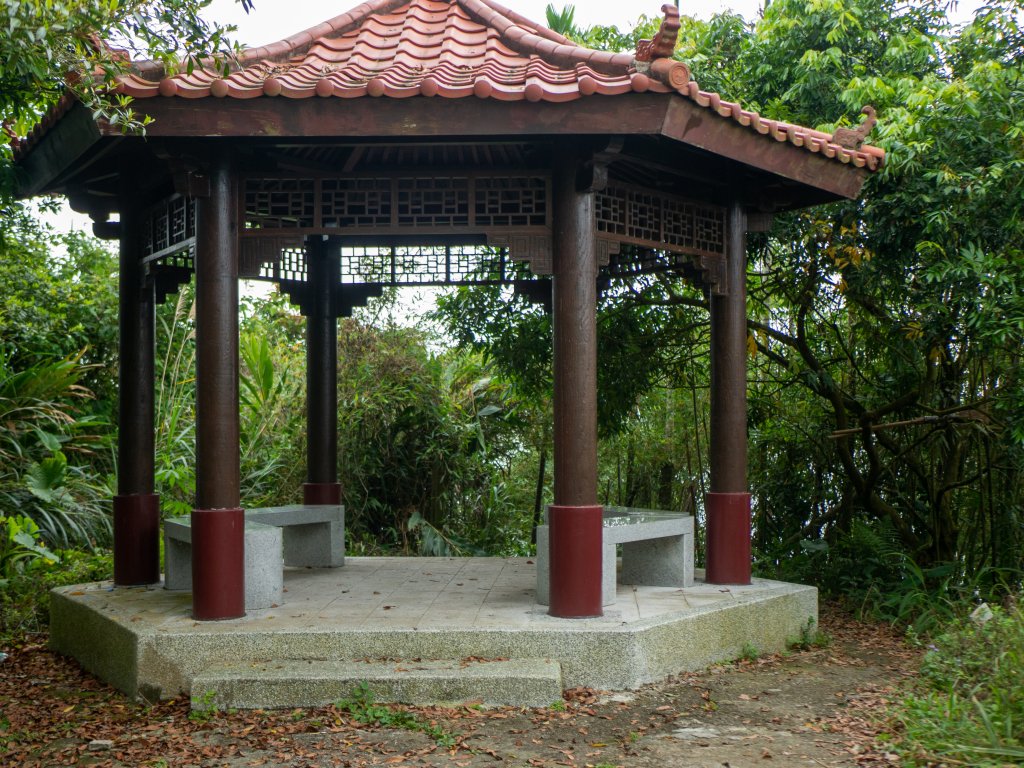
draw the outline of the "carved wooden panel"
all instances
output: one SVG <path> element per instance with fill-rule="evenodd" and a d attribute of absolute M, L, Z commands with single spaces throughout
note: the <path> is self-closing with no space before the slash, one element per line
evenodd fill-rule
<path fill-rule="evenodd" d="M 329 228 L 389 227 L 392 219 L 392 184 L 389 178 L 354 178 L 350 179 L 321 179 L 321 226 Z"/>
<path fill-rule="evenodd" d="M 548 225 L 549 182 L 546 178 L 532 177 L 479 178 L 475 180 L 475 223 L 481 227 L 492 228 L 543 227 Z"/>
<path fill-rule="evenodd" d="M 264 229 L 307 229 L 316 226 L 316 211 L 314 183 L 312 179 L 283 179 L 247 179 L 244 186 L 245 227 Z"/>
<path fill-rule="evenodd" d="M 142 231 L 142 253 L 144 258 L 153 257 L 174 251 L 191 247 L 196 234 L 196 200 L 178 195 L 174 195 L 153 206 L 143 214 Z"/>
<path fill-rule="evenodd" d="M 303 249 L 303 240 L 301 236 L 292 237 L 268 236 L 266 237 L 249 237 L 241 239 L 239 251 L 239 274 L 240 278 L 259 279 L 277 279 L 283 253 Z M 304 267 L 301 275 L 304 280 Z"/>
<path fill-rule="evenodd" d="M 620 186 L 614 186 L 596 194 L 595 206 L 597 231 L 613 239 L 645 246 L 695 254 L 725 254 L 725 208 L 642 189 Z"/>
<path fill-rule="evenodd" d="M 524 262 L 529 264 L 530 270 L 534 275 L 551 275 L 553 271 L 551 236 L 547 235 L 513 234 L 491 235 L 487 240 L 491 246 L 504 248 L 508 250 L 508 260 L 515 262 Z"/>

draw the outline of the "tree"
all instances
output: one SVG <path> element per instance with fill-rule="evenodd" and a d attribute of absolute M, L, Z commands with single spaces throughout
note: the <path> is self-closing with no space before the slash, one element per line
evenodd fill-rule
<path fill-rule="evenodd" d="M 17 369 L 55 360 L 76 357 L 85 366 L 83 383 L 93 391 L 99 403 L 106 402 L 116 388 L 117 325 L 118 302 L 116 288 L 117 259 L 97 241 L 78 232 L 56 237 L 37 226 L 15 227 L 0 247 L 0 293 L 5 297 L 0 312 L 0 358 Z"/>
<path fill-rule="evenodd" d="M 549 28 L 555 32 L 568 37 L 574 36 L 578 31 L 574 24 L 575 8 L 573 5 L 563 6 L 562 11 L 557 11 L 553 4 L 548 4 L 545 9 L 546 19 Z"/>
<path fill-rule="evenodd" d="M 763 370 L 780 385 L 799 385 L 814 395 L 833 439 L 822 444 L 823 464 L 831 460 L 843 481 L 841 498 L 792 533 L 836 538 L 859 519 L 894 530 L 898 544 L 921 564 L 960 560 L 972 568 L 1019 564 L 1022 401 L 1020 397 L 1019 351 L 1024 340 L 1019 262 L 1021 251 L 1021 95 L 1018 2 L 986 9 L 964 30 L 950 30 L 941 8 L 928 4 L 904 8 L 886 3 L 812 4 L 810 15 L 782 0 L 771 5 L 739 60 L 741 84 L 764 101 L 755 105 L 774 115 L 805 122 L 872 102 L 884 117 L 878 141 L 890 151 L 887 168 L 868 182 L 863 200 L 787 217 L 754 251 L 760 276 L 751 292 L 760 350 L 768 357 Z M 791 74 L 789 84 L 777 79 L 779 71 Z"/>
<path fill-rule="evenodd" d="M 100 118 L 131 131 L 145 127 L 133 115 L 129 99 L 115 93 L 111 87 L 119 74 L 140 58 L 150 59 L 166 71 L 199 66 L 220 66 L 233 49 L 227 35 L 235 28 L 210 22 L 201 15 L 211 0 L 174 0 L 111 2 L 88 0 L 19 0 L 5 3 L 0 18 L 0 120 L 8 136 L 25 136 L 40 116 L 68 87 Z M 9 197 L 13 190 L 9 148 L 5 146 L 0 151 L 0 194 Z M 248 13 L 254 0 L 238 0 Z"/>

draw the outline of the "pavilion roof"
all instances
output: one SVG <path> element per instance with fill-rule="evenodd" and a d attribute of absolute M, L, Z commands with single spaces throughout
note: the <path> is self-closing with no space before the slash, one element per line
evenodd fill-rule
<path fill-rule="evenodd" d="M 421 97 L 470 98 L 556 102 L 636 92 L 677 93 L 722 119 L 733 121 L 776 142 L 786 142 L 837 161 L 876 171 L 884 160 L 884 151 L 873 146 L 842 147 L 827 133 L 763 117 L 698 86 L 684 63 L 671 59 L 678 30 L 678 12 L 671 4 L 663 7 L 666 18 L 659 36 L 635 53 L 615 53 L 590 50 L 490 0 L 369 0 L 348 12 L 278 42 L 242 52 L 233 72 L 225 75 L 210 66 L 164 78 L 140 71 L 121 80 L 120 91 L 135 98 L 242 99 L 279 96 L 292 99 L 381 97 L 397 99 Z"/>

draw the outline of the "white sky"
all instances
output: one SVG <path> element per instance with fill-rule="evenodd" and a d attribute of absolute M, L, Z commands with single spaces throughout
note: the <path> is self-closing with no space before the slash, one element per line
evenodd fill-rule
<path fill-rule="evenodd" d="M 340 14 L 360 4 L 361 0 L 254 0 L 254 10 L 247 15 L 236 0 L 213 0 L 206 13 L 207 18 L 225 24 L 229 23 L 239 27 L 233 38 L 244 45 L 256 46 L 278 41 Z M 575 5 L 575 26 L 614 25 L 624 31 L 633 27 L 641 15 L 660 17 L 663 0 L 555 0 L 552 4 L 560 10 L 567 5 Z M 739 13 L 748 20 L 755 20 L 763 7 L 764 0 L 681 0 L 681 13 L 704 20 L 717 13 L 729 10 Z M 501 4 L 538 23 L 546 23 L 545 8 L 551 0 L 498 0 Z M 982 4 L 982 0 L 963 0 L 949 14 L 951 21 L 962 22 L 970 20 L 974 8 Z"/>
<path fill-rule="evenodd" d="M 277 41 L 338 15 L 360 4 L 361 0 L 254 0 L 254 10 L 247 16 L 236 0 L 213 0 L 205 15 L 211 20 L 237 25 L 238 29 L 234 36 L 241 44 L 255 46 Z M 616 25 L 623 31 L 633 27 L 640 16 L 660 17 L 663 0 L 579 0 L 575 1 L 555 0 L 552 4 L 559 10 L 566 5 L 575 5 L 575 26 Z M 764 0 L 682 0 L 681 9 L 683 13 L 700 18 L 707 18 L 718 12 L 731 9 L 749 19 L 756 19 Z M 545 8 L 551 0 L 498 0 L 501 4 L 538 23 L 545 23 Z"/>

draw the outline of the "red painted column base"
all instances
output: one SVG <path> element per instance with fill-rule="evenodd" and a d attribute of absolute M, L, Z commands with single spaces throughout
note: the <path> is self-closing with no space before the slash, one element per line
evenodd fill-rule
<path fill-rule="evenodd" d="M 706 581 L 713 584 L 747 585 L 751 580 L 751 495 L 747 493 L 713 493 L 706 494 L 706 552 L 707 556 Z"/>
<path fill-rule="evenodd" d="M 192 578 L 193 590 L 193 618 L 200 620 L 218 620 L 239 618 L 245 616 L 244 583 L 244 512 L 239 508 L 193 510 L 191 514 Z"/>
<path fill-rule="evenodd" d="M 114 583 L 118 586 L 137 586 L 160 582 L 159 555 L 159 525 L 160 521 L 159 498 L 156 494 L 127 494 L 115 496 L 113 500 L 114 570 Z"/>
<path fill-rule="evenodd" d="M 584 618 L 602 616 L 602 536 L 603 508 L 599 506 L 566 506 L 552 505 L 548 507 L 550 583 L 549 615 L 562 618 Z"/>
<path fill-rule="evenodd" d="M 336 505 L 341 504 L 341 483 L 303 483 L 303 503 L 307 505 Z"/>

